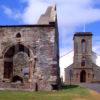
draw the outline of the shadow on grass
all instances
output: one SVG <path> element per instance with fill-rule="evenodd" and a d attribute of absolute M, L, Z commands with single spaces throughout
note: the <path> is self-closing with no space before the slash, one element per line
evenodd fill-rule
<path fill-rule="evenodd" d="M 78 85 L 66 85 L 62 86 L 62 89 L 71 89 L 79 87 Z"/>

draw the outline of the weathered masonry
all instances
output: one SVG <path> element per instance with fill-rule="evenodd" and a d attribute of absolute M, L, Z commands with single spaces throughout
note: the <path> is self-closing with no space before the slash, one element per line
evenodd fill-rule
<path fill-rule="evenodd" d="M 10 89 L 19 90 L 29 90 L 34 91 L 43 90 L 50 91 L 48 90 L 58 89 L 59 85 L 59 57 L 58 32 L 57 23 L 56 12 L 56 8 L 54 7 L 48 7 L 48 8 L 45 14 L 41 16 L 39 20 L 37 25 L 22 25 L 0 26 L 0 88 L 5 89 L 7 89 L 12 90 Z"/>

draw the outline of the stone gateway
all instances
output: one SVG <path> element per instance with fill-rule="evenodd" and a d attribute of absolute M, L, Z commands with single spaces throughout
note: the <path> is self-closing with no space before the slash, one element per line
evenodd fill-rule
<path fill-rule="evenodd" d="M 35 91 L 42 90 L 49 91 L 54 89 L 58 89 L 59 85 L 60 78 L 59 75 L 59 56 L 58 33 L 57 23 L 56 12 L 56 8 L 54 7 L 48 7 L 46 13 L 41 16 L 38 22 L 38 24 L 34 25 L 22 25 L 0 26 L 0 89 L 17 90 L 28 90 Z"/>

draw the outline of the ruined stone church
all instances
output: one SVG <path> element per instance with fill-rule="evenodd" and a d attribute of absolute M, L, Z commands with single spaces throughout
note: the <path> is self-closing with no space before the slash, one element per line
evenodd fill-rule
<path fill-rule="evenodd" d="M 76 32 L 74 35 L 73 39 L 74 43 L 74 53 L 73 64 L 72 64 L 66 68 L 65 69 L 65 82 L 68 84 L 72 84 L 87 83 L 95 83 L 93 82 L 97 83 L 100 82 L 100 67 L 96 65 L 95 61 L 94 62 L 94 58 L 96 60 L 97 59 L 93 57 L 92 44 L 92 35 L 94 35 L 90 32 Z"/>
<path fill-rule="evenodd" d="M 5 89 L 12 90 L 10 89 L 19 90 L 29 90 L 33 91 L 44 90 L 50 91 L 48 90 L 58 89 L 59 85 L 60 76 L 59 75 L 59 54 L 58 35 L 58 30 L 56 12 L 56 8 L 54 7 L 48 7 L 46 13 L 41 16 L 37 24 L 35 25 L 12 25 L 0 26 L 0 89 Z"/>

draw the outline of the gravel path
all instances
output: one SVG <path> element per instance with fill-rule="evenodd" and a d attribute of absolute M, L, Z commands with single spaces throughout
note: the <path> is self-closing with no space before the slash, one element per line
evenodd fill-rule
<path fill-rule="evenodd" d="M 100 83 L 90 83 L 92 84 L 88 83 L 81 83 L 83 84 L 78 84 L 82 87 L 88 88 L 97 92 L 100 93 Z"/>

